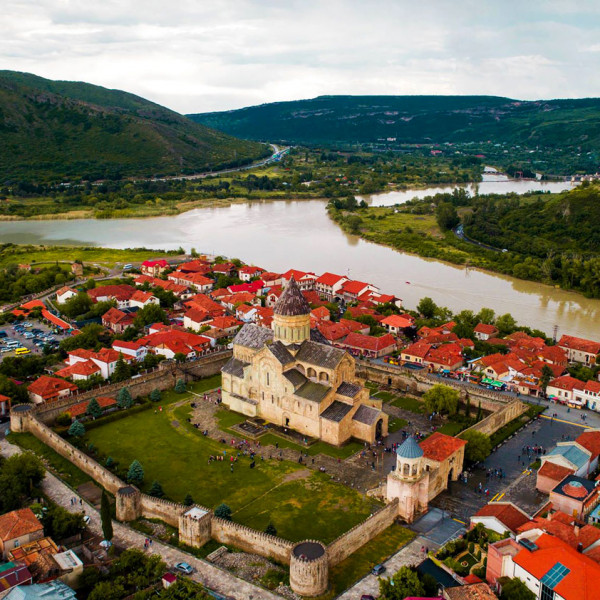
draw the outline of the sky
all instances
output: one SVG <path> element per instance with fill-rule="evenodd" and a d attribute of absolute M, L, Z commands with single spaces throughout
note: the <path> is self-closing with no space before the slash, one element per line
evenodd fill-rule
<path fill-rule="evenodd" d="M 65 0 L 0 0 L 0 69 L 24 71 L 52 79 L 78 80 L 134 93 L 184 113 L 226 110 L 269 102 L 309 98 L 326 94 L 489 94 L 521 99 L 600 96 L 600 0 L 424 0 Z"/>

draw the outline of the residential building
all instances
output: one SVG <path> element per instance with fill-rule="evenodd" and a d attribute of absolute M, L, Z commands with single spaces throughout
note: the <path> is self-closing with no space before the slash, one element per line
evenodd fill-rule
<path fill-rule="evenodd" d="M 178 285 L 191 288 L 201 293 L 208 293 L 214 288 L 214 280 L 201 273 L 186 273 L 179 271 L 174 271 L 168 275 L 168 280 Z"/>
<path fill-rule="evenodd" d="M 236 318 L 241 321 L 245 323 L 252 322 L 256 322 L 257 311 L 258 307 L 242 304 L 236 308 Z"/>
<path fill-rule="evenodd" d="M 379 337 L 350 332 L 344 339 L 336 341 L 335 345 L 345 348 L 353 354 L 363 356 L 374 358 L 378 358 L 392 353 L 397 347 L 395 338 L 389 333 Z"/>
<path fill-rule="evenodd" d="M 129 307 L 129 300 L 137 290 L 133 287 L 126 284 L 120 284 L 116 285 L 112 285 L 100 286 L 86 291 L 88 295 L 94 302 L 103 302 L 111 300 L 116 300 L 118 308 L 124 308 Z"/>
<path fill-rule="evenodd" d="M 31 574 L 25 565 L 14 562 L 8 562 L 0 565 L 0 598 L 5 597 L 11 589 L 20 585 L 29 585 L 34 581 Z"/>
<path fill-rule="evenodd" d="M 56 293 L 56 300 L 58 304 L 62 304 L 71 298 L 76 296 L 78 293 L 68 286 L 61 287 Z"/>
<path fill-rule="evenodd" d="M 569 441 L 567 442 L 560 442 L 545 455 L 541 457 L 542 466 L 545 462 L 550 462 L 573 470 L 575 475 L 580 476 L 587 476 L 591 471 L 592 457 L 592 453 L 576 441 Z"/>
<path fill-rule="evenodd" d="M 147 348 L 138 341 L 129 341 L 115 340 L 112 345 L 113 350 L 123 355 L 124 358 L 130 358 L 137 362 L 142 362 L 147 354 Z"/>
<path fill-rule="evenodd" d="M 112 307 L 102 316 L 102 325 L 117 334 L 123 333 L 125 329 L 133 324 L 135 317 L 135 312 L 131 312 L 126 309 L 122 310 Z"/>
<path fill-rule="evenodd" d="M 224 262 L 222 263 L 212 265 L 212 272 L 217 275 L 219 274 L 229 276 L 236 275 L 238 267 L 231 262 Z"/>
<path fill-rule="evenodd" d="M 9 414 L 11 406 L 11 401 L 10 397 L 0 394 L 0 417 L 5 417 Z"/>
<path fill-rule="evenodd" d="M 394 335 L 399 335 L 407 329 L 412 328 L 415 322 L 415 318 L 410 315 L 405 314 L 401 315 L 397 315 L 393 314 L 385 318 L 381 323 L 388 331 L 390 333 Z"/>
<path fill-rule="evenodd" d="M 82 349 L 78 349 L 68 352 L 67 365 L 71 367 L 83 364 L 91 364 L 89 368 L 92 369 L 94 365 L 100 370 L 95 372 L 100 375 L 103 379 L 108 379 L 114 372 L 117 362 L 121 357 L 126 360 L 129 360 L 129 356 L 124 356 L 112 348 L 101 348 L 98 352 Z M 62 373 L 63 370 L 57 372 L 57 375 L 67 377 L 69 372 Z"/>
<path fill-rule="evenodd" d="M 333 301 L 343 285 L 349 279 L 346 277 L 326 272 L 315 280 L 315 289 L 321 297 L 329 301 Z"/>
<path fill-rule="evenodd" d="M 474 330 L 474 334 L 477 339 L 481 341 L 487 341 L 491 338 L 496 337 L 499 333 L 498 328 L 493 325 L 480 323 L 475 326 Z"/>
<path fill-rule="evenodd" d="M 300 271 L 291 269 L 282 275 L 282 285 L 285 286 L 293 276 L 297 284 L 301 291 L 310 291 L 314 290 L 317 277 L 314 273 Z"/>
<path fill-rule="evenodd" d="M 223 316 L 215 317 L 208 323 L 211 328 L 219 330 L 223 332 L 224 336 L 230 336 L 236 333 L 239 328 L 244 324 L 233 316 L 225 315 Z"/>
<path fill-rule="evenodd" d="M 331 317 L 330 312 L 328 308 L 324 306 L 319 306 L 311 310 L 311 317 L 318 321 L 329 321 Z"/>
<path fill-rule="evenodd" d="M 538 469 L 536 477 L 536 489 L 541 492 L 548 494 L 563 480 L 568 476 L 574 474 L 575 470 L 574 468 L 555 463 L 551 461 L 544 461 L 539 469 Z"/>
<path fill-rule="evenodd" d="M 159 299 L 151 293 L 140 290 L 136 290 L 131 297 L 129 301 L 129 307 L 143 308 L 151 304 L 160 305 Z"/>
<path fill-rule="evenodd" d="M 443 600 L 498 600 L 496 594 L 492 591 L 487 583 L 483 582 L 476 582 L 474 583 L 468 583 L 465 585 L 445 588 L 443 592 Z"/>
<path fill-rule="evenodd" d="M 28 386 L 28 394 L 32 402 L 36 404 L 48 403 L 65 397 L 77 390 L 77 386 L 65 380 L 45 375 L 43 375 Z"/>
<path fill-rule="evenodd" d="M 261 279 L 264 283 L 264 287 L 269 288 L 276 286 L 283 286 L 283 279 L 281 274 L 270 272 L 263 272 L 261 275 Z"/>
<path fill-rule="evenodd" d="M 190 359 L 198 356 L 210 349 L 211 345 L 211 339 L 203 336 L 183 331 L 171 329 L 171 330 L 157 332 L 144 337 L 138 340 L 152 350 L 155 354 L 159 354 L 169 359 L 174 358 L 176 354 L 181 354 Z"/>
<path fill-rule="evenodd" d="M 71 271 L 73 275 L 77 278 L 82 277 L 84 273 L 84 271 L 83 264 L 79 262 L 73 262 L 71 265 Z"/>
<path fill-rule="evenodd" d="M 553 508 L 560 511 L 573 516 L 580 520 L 584 520 L 588 513 L 597 506 L 600 499 L 600 490 L 596 486 L 596 482 L 574 475 L 569 475 L 550 492 L 549 499 L 552 504 Z"/>
<path fill-rule="evenodd" d="M 580 406 L 586 406 L 592 410 L 600 411 L 600 382 L 598 381 L 590 380 L 586 382 L 581 382 L 573 387 L 573 391 L 574 403 Z"/>
<path fill-rule="evenodd" d="M 235 294 L 241 292 L 248 292 L 257 295 L 262 295 L 264 292 L 263 284 L 261 280 L 256 280 L 251 282 L 240 284 L 232 285 L 227 287 L 227 291 L 232 294 Z"/>
<path fill-rule="evenodd" d="M 246 265 L 240 268 L 238 272 L 238 277 L 243 281 L 248 282 L 256 277 L 260 277 L 265 270 L 259 267 Z"/>
<path fill-rule="evenodd" d="M 547 385 L 546 392 L 547 398 L 555 400 L 563 404 L 568 404 L 580 406 L 582 405 L 583 400 L 576 400 L 575 398 L 574 389 L 580 387 L 582 383 L 580 380 L 574 378 L 569 375 L 565 375 L 554 379 Z"/>
<path fill-rule="evenodd" d="M 66 584 L 61 581 L 55 580 L 46 583 L 23 586 L 19 586 L 11 590 L 4 600 L 77 600 L 76 592 Z"/>
<path fill-rule="evenodd" d="M 166 260 L 162 259 L 156 260 L 150 260 L 144 261 L 141 265 L 140 269 L 143 274 L 154 277 L 159 277 L 162 273 L 170 268 L 169 264 Z"/>
<path fill-rule="evenodd" d="M 379 289 L 375 286 L 371 284 L 363 282 L 351 280 L 345 280 L 342 284 L 338 291 L 336 292 L 336 296 L 342 299 L 346 302 L 352 302 L 357 301 L 359 296 L 368 292 L 379 292 Z"/>
<path fill-rule="evenodd" d="M 470 529 L 481 523 L 485 527 L 500 534 L 509 533 L 515 535 L 520 527 L 530 521 L 530 517 L 523 511 L 514 504 L 510 502 L 490 502 L 475 513 L 470 519 Z"/>
<path fill-rule="evenodd" d="M 43 538 L 44 535 L 43 526 L 30 508 L 26 508 L 12 511 L 0 516 L 0 556 L 5 560 L 12 550 L 27 543 Z"/>
<path fill-rule="evenodd" d="M 565 351 L 570 362 L 576 362 L 587 365 L 595 365 L 597 356 L 600 352 L 600 343 L 594 341 L 567 335 L 563 335 L 557 345 Z"/>
<path fill-rule="evenodd" d="M 416 342 L 403 349 L 401 352 L 401 359 L 405 362 L 417 365 L 424 365 L 426 357 L 433 346 L 424 342 Z"/>

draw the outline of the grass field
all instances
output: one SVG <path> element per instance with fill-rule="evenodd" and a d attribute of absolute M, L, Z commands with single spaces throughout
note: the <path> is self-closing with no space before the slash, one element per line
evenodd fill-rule
<path fill-rule="evenodd" d="M 162 412 L 144 411 L 91 430 L 86 435 L 86 442 L 92 442 L 103 455 L 111 455 L 124 469 L 136 458 L 143 464 L 145 476 L 141 489 L 147 491 L 154 480 L 159 480 L 168 498 L 181 502 L 189 491 L 197 503 L 214 508 L 223 501 L 232 508 L 234 521 L 263 530 L 269 522 L 273 523 L 281 536 L 294 541 L 309 538 L 319 539 L 328 543 L 369 515 L 374 507 L 374 502 L 355 491 L 334 482 L 325 474 L 310 471 L 297 463 L 257 459 L 255 469 L 249 469 L 250 459 L 241 455 L 230 471 L 230 457 L 238 454 L 230 447 L 204 436 L 185 420 L 190 408 L 186 405 L 174 409 L 168 405 L 175 399 L 185 399 L 184 394 L 160 401 L 166 408 Z M 209 455 L 224 454 L 226 460 L 208 463 Z M 205 390 L 215 386 L 213 378 L 204 381 Z"/>
<path fill-rule="evenodd" d="M 399 408 L 418 414 L 422 414 L 426 412 L 425 408 L 422 402 L 415 398 L 409 397 L 400 397 L 396 396 L 394 400 L 392 400 L 391 404 Z"/>
<path fill-rule="evenodd" d="M 377 536 L 354 553 L 348 558 L 330 570 L 330 590 L 315 600 L 331 600 L 343 591 L 347 589 L 364 576 L 368 574 L 375 565 L 381 563 L 413 539 L 416 534 L 400 525 L 394 524 Z"/>

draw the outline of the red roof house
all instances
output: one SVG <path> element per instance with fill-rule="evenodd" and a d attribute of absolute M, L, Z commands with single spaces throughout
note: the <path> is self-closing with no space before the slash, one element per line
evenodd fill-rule
<path fill-rule="evenodd" d="M 45 375 L 43 375 L 28 386 L 28 393 L 30 398 L 34 403 L 38 404 L 51 402 L 70 395 L 73 392 L 77 390 L 77 386 L 65 380 Z"/>

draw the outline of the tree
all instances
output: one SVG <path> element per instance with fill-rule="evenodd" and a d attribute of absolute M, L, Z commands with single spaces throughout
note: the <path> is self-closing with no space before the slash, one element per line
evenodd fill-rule
<path fill-rule="evenodd" d="M 459 396 L 459 392 L 451 387 L 441 384 L 437 384 L 425 393 L 423 397 L 426 407 L 429 412 L 444 412 L 449 414 L 453 414 L 458 410 Z"/>
<path fill-rule="evenodd" d="M 266 528 L 265 531 L 266 534 L 274 536 L 277 536 L 277 531 L 274 525 L 270 522 L 269 523 Z"/>
<path fill-rule="evenodd" d="M 119 352 L 119 358 L 116 363 L 114 371 L 112 375 L 112 381 L 117 382 L 125 381 L 130 378 L 131 374 L 131 370 L 129 366 L 123 358 L 122 354 Z"/>
<path fill-rule="evenodd" d="M 163 498 L 165 494 L 163 489 L 160 483 L 156 480 L 154 480 L 148 493 L 151 496 L 159 498 Z"/>
<path fill-rule="evenodd" d="M 479 312 L 476 317 L 477 321 L 481 323 L 488 324 L 493 324 L 495 319 L 495 311 L 489 308 L 483 307 Z"/>
<path fill-rule="evenodd" d="M 360 232 L 360 228 L 363 222 L 361 218 L 357 215 L 349 215 L 345 220 L 346 223 L 350 232 L 350 233 L 357 234 Z"/>
<path fill-rule="evenodd" d="M 85 435 L 86 430 L 83 424 L 79 420 L 75 420 L 69 428 L 68 433 L 71 436 L 79 438 Z"/>
<path fill-rule="evenodd" d="M 433 318 L 437 311 L 437 306 L 433 300 L 429 297 L 425 297 L 421 299 L 416 308 L 419 313 L 420 314 L 427 319 Z"/>
<path fill-rule="evenodd" d="M 184 353 L 178 352 L 174 354 L 174 360 L 178 363 L 184 362 L 187 358 L 187 357 Z"/>
<path fill-rule="evenodd" d="M 191 494 L 188 492 L 185 497 L 184 500 L 184 505 L 187 506 L 191 506 L 194 504 L 194 500 Z"/>
<path fill-rule="evenodd" d="M 60 305 L 60 309 L 63 314 L 70 318 L 75 318 L 88 312 L 92 306 L 92 301 L 86 292 L 79 292 L 78 294 L 70 298 Z"/>
<path fill-rule="evenodd" d="M 500 596 L 500 600 L 535 600 L 536 596 L 533 592 L 529 590 L 523 581 L 516 577 L 511 579 L 505 578 L 501 578 L 502 592 Z"/>
<path fill-rule="evenodd" d="M 231 508 L 227 505 L 222 503 L 215 509 L 214 514 L 215 516 L 226 520 L 232 520 L 232 513 Z"/>
<path fill-rule="evenodd" d="M 491 452 L 491 444 L 490 437 L 478 431 L 470 430 L 464 432 L 459 436 L 468 442 L 465 451 L 465 457 L 468 462 L 478 462 L 484 460 Z"/>
<path fill-rule="evenodd" d="M 130 392 L 127 387 L 122 387 L 119 391 L 117 395 L 117 404 L 120 408 L 125 409 L 129 409 L 133 404 L 133 400 Z"/>
<path fill-rule="evenodd" d="M 96 398 L 92 398 L 90 401 L 86 410 L 86 414 L 94 418 L 100 417 L 104 413 L 98 402 Z"/>
<path fill-rule="evenodd" d="M 161 399 L 161 392 L 158 388 L 154 388 L 151 392 L 149 397 L 152 402 L 159 402 Z"/>
<path fill-rule="evenodd" d="M 539 381 L 542 392 L 545 394 L 547 386 L 553 378 L 554 374 L 552 370 L 547 364 L 542 367 L 541 375 Z"/>
<path fill-rule="evenodd" d="M 465 415 L 467 418 L 470 417 L 471 407 L 470 398 L 471 397 L 467 394 L 465 406 Z"/>
<path fill-rule="evenodd" d="M 97 584 L 88 596 L 88 600 L 120 600 L 126 596 L 126 590 L 122 585 L 113 581 L 104 581 Z"/>
<path fill-rule="evenodd" d="M 481 400 L 479 400 L 478 404 L 478 408 L 476 416 L 476 422 L 478 422 L 482 419 L 483 415 L 481 404 Z"/>
<path fill-rule="evenodd" d="M 417 596 L 424 596 L 425 592 L 424 586 L 419 579 L 416 570 L 407 566 L 403 566 L 394 574 L 392 578 L 380 578 L 379 583 L 380 589 L 379 600 L 403 600 L 407 597 Z"/>
<path fill-rule="evenodd" d="M 138 485 L 142 483 L 144 478 L 144 473 L 143 468 L 140 462 L 136 458 L 131 464 L 128 471 L 127 478 L 128 482 Z"/>
<path fill-rule="evenodd" d="M 58 540 L 60 540 L 71 537 L 81 532 L 85 526 L 83 519 L 83 513 L 72 513 L 58 505 L 50 505 L 44 514 L 41 520 L 44 527 L 44 534 Z"/>
<path fill-rule="evenodd" d="M 517 326 L 516 321 L 508 312 L 506 314 L 499 316 L 496 320 L 495 326 L 498 328 L 500 335 L 508 335 L 514 332 Z"/>
<path fill-rule="evenodd" d="M 186 389 L 185 383 L 183 379 L 178 379 L 175 386 L 174 391 L 177 393 L 182 394 L 180 393 L 185 393 Z"/>
<path fill-rule="evenodd" d="M 105 465 L 108 469 L 109 468 L 113 466 L 115 462 L 113 458 L 110 456 L 109 456 L 106 458 Z"/>
<path fill-rule="evenodd" d="M 45 475 L 45 470 L 40 460 L 33 454 L 27 452 L 21 454 L 15 455 L 4 460 L 0 460 L 0 514 L 20 508 L 27 497 L 31 496 L 33 489 L 39 485 Z"/>
<path fill-rule="evenodd" d="M 456 209 L 453 204 L 449 202 L 440 202 L 436 209 L 436 219 L 440 228 L 445 231 L 453 229 L 461 222 Z"/>
<path fill-rule="evenodd" d="M 105 490 L 103 489 L 101 499 L 101 510 L 100 512 L 102 529 L 103 535 L 105 540 L 111 541 L 113 537 L 113 533 L 112 518 L 110 504 L 108 496 Z"/>
<path fill-rule="evenodd" d="M 136 326 L 141 328 L 154 323 L 168 323 L 168 318 L 166 312 L 159 306 L 161 305 L 151 303 L 145 306 L 138 311 L 135 316 L 134 323 Z"/>

